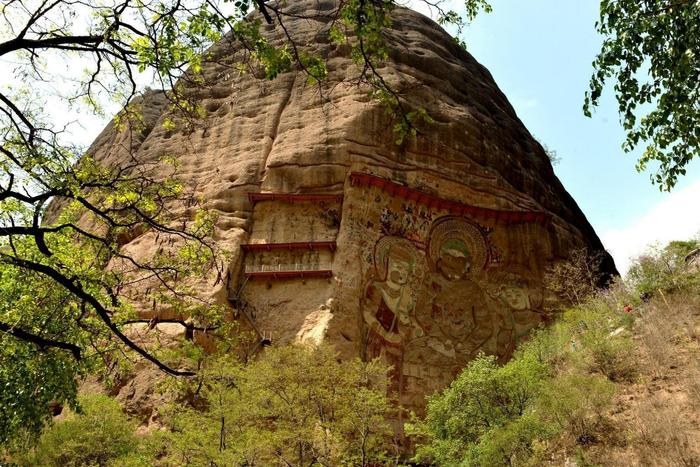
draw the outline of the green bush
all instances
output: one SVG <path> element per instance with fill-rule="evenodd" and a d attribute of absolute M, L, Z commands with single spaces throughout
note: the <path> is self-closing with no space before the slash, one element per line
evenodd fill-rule
<path fill-rule="evenodd" d="M 203 379 L 201 394 L 207 401 L 205 410 L 195 410 L 176 405 L 166 417 L 172 431 L 160 434 L 161 452 L 165 453 L 164 461 L 171 465 L 377 465 L 385 463 L 392 433 L 388 420 L 390 404 L 386 395 L 386 368 L 378 362 L 340 361 L 331 347 L 308 348 L 302 346 L 268 347 L 260 358 L 246 365 L 235 364 L 228 356 L 208 361 L 200 373 Z"/>
<path fill-rule="evenodd" d="M 646 253 L 634 259 L 627 275 L 627 279 L 636 289 L 638 293 L 652 295 L 659 291 L 666 292 L 700 287 L 700 274 L 687 272 L 684 258 L 692 251 L 700 247 L 700 240 L 693 239 L 686 241 L 672 241 L 662 248 L 657 245 L 649 248 Z"/>
<path fill-rule="evenodd" d="M 511 448 L 515 451 L 527 450 L 532 439 L 530 435 L 535 432 L 546 431 L 541 426 L 536 430 L 537 420 L 528 416 L 520 421 L 527 411 L 532 399 L 536 397 L 542 383 L 548 375 L 548 367 L 529 355 L 514 359 L 502 366 L 498 366 L 496 357 L 482 354 L 472 361 L 450 386 L 442 393 L 429 398 L 426 419 L 408 427 L 409 432 L 426 437 L 429 441 L 418 446 L 415 460 L 420 462 L 431 461 L 441 465 L 459 465 L 466 459 L 492 456 L 499 448 L 495 445 L 517 437 L 521 442 Z"/>
<path fill-rule="evenodd" d="M 511 361 L 499 367 L 494 357 L 481 355 L 471 362 L 445 391 L 428 399 L 426 418 L 407 424 L 407 432 L 416 439 L 417 449 L 414 461 L 444 466 L 527 466 L 541 464 L 551 439 L 563 436 L 580 445 L 585 445 L 594 439 L 616 389 L 615 381 L 630 379 L 634 373 L 634 361 L 630 333 L 634 320 L 633 314 L 624 311 L 624 306 L 633 302 L 630 292 L 619 285 L 562 313 L 557 321 L 549 327 L 536 330 L 527 341 L 520 345 Z"/>
<path fill-rule="evenodd" d="M 596 431 L 602 419 L 603 412 L 610 402 L 616 390 L 615 385 L 606 378 L 600 375 L 589 375 L 573 373 L 556 377 L 543 386 L 537 402 L 539 412 L 545 418 L 555 423 L 562 430 L 566 430 L 579 444 L 587 444 L 595 440 Z"/>
<path fill-rule="evenodd" d="M 501 426 L 496 427 L 484 433 L 479 442 L 471 446 L 465 453 L 464 459 L 459 465 L 490 466 L 505 465 L 509 466 L 533 464 L 533 456 L 536 457 L 538 445 L 537 441 L 547 439 L 556 433 L 555 427 L 534 413 L 529 412 Z"/>
<path fill-rule="evenodd" d="M 68 415 L 65 420 L 57 421 L 42 434 L 35 449 L 21 460 L 21 464 L 27 465 L 53 467 L 108 466 L 124 465 L 117 459 L 124 458 L 137 451 L 138 441 L 134 434 L 135 426 L 123 412 L 120 406 L 114 399 L 101 395 L 91 395 L 78 398 L 82 413 Z"/>
<path fill-rule="evenodd" d="M 580 372 L 593 372 L 602 374 L 612 381 L 628 381 L 634 378 L 636 368 L 633 353 L 633 344 L 629 336 L 629 330 L 633 327 L 634 315 L 623 310 L 623 303 L 630 303 L 623 298 L 631 298 L 606 295 L 599 295 L 585 303 L 566 311 L 560 319 L 547 334 L 551 336 L 557 336 L 559 343 L 567 342 L 559 351 L 559 358 L 565 360 L 565 366 L 578 368 Z"/>

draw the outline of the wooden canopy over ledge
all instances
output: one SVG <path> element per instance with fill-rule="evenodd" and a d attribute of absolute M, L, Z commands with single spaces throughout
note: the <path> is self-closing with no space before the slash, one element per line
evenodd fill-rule
<path fill-rule="evenodd" d="M 258 279 L 271 280 L 278 280 L 302 278 L 329 278 L 333 276 L 332 270 L 325 269 L 321 270 L 304 270 L 270 271 L 266 271 L 246 272 L 245 275 L 250 280 Z"/>
<path fill-rule="evenodd" d="M 299 202 L 328 202 L 341 203 L 343 199 L 343 194 L 304 194 L 282 193 L 252 193 L 248 193 L 248 198 L 251 203 L 254 203 L 258 201 L 282 201 L 290 203 Z"/>
<path fill-rule="evenodd" d="M 241 249 L 246 252 L 253 251 L 291 250 L 326 250 L 335 251 L 337 245 L 335 241 L 317 241 L 315 242 L 298 242 L 276 243 L 265 243 L 241 244 Z"/>
<path fill-rule="evenodd" d="M 455 215 L 467 215 L 500 221 L 510 224 L 515 223 L 533 222 L 544 224 L 550 220 L 550 215 L 544 212 L 534 211 L 518 211 L 498 210 L 474 206 L 451 200 L 444 199 L 372 174 L 354 172 L 349 175 L 351 185 L 377 187 L 390 195 L 399 197 L 436 210 L 446 210 Z"/>

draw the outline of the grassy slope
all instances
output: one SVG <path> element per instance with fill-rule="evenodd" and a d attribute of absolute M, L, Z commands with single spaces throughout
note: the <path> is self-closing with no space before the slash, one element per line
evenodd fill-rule
<path fill-rule="evenodd" d="M 659 295 L 651 301 L 639 307 L 632 338 L 635 344 L 633 356 L 639 372 L 634 382 L 621 385 L 620 392 L 610 412 L 610 429 L 600 445 L 590 447 L 591 459 L 603 465 L 643 465 L 700 466 L 700 296 L 692 292 L 684 292 L 673 295 Z"/>
<path fill-rule="evenodd" d="M 566 464 L 616 466 L 700 466 L 700 296 L 695 292 L 680 292 L 675 294 L 659 294 L 647 303 L 638 304 L 631 313 L 636 317 L 629 336 L 633 344 L 629 356 L 636 370 L 630 381 L 617 381 L 618 391 L 610 407 L 603 415 L 602 422 L 597 429 L 596 439 L 584 445 L 563 434 L 551 444 L 547 461 L 552 465 Z"/>

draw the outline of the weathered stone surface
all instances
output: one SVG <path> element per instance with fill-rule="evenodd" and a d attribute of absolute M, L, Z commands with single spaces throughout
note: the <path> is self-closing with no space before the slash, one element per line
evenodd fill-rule
<path fill-rule="evenodd" d="M 507 359 L 518 340 L 545 318 L 541 306 L 548 296 L 542 286 L 543 271 L 574 248 L 602 249 L 602 244 L 580 210 L 559 182 L 544 151 L 525 128 L 487 70 L 456 45 L 440 27 L 418 13 L 398 7 L 393 15 L 394 29 L 388 35 L 392 55 L 379 72 L 412 103 L 424 107 L 434 120 L 420 136 L 397 147 L 386 110 L 367 98 L 367 91 L 354 83 L 358 70 L 344 51 L 324 40 L 329 22 L 319 14 L 334 7 L 330 1 L 295 2 L 287 7 L 298 15 L 285 24 L 298 43 L 311 43 L 327 61 L 330 76 L 321 88 L 308 84 L 303 74 L 291 70 L 266 83 L 235 72 L 229 64 L 237 48 L 224 40 L 211 50 L 216 63 L 205 63 L 204 76 L 215 85 L 200 98 L 208 114 L 194 133 L 168 132 L 161 125 L 168 112 L 161 94 L 145 98 L 149 128 L 138 141 L 128 141 L 109 126 L 91 148 L 100 160 L 119 165 L 128 147 L 142 160 L 155 161 L 166 154 L 180 157 L 180 175 L 217 215 L 216 243 L 232 254 L 225 282 L 206 277 L 199 286 L 202 296 L 234 307 L 275 343 L 326 338 L 345 356 L 381 357 L 393 365 L 392 384 L 402 405 L 420 410 L 428 393 L 443 388 L 479 350 Z M 125 246 L 136 256 L 158 248 L 158 238 L 146 231 Z M 342 197 L 250 200 L 249 193 L 335 194 Z M 288 244 L 283 248 L 242 250 L 241 244 Z M 193 217 L 195 209 L 184 204 L 173 209 L 185 219 Z M 605 268 L 614 273 L 613 261 L 606 255 Z M 268 30 L 269 35 L 280 42 L 280 31 Z"/>

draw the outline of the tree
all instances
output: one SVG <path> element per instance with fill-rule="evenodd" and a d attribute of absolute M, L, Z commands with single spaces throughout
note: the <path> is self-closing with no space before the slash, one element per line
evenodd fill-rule
<path fill-rule="evenodd" d="M 204 410 L 177 406 L 165 417 L 170 429 L 162 441 L 170 462 L 180 465 L 282 465 L 291 466 L 314 465 L 330 466 L 339 465 L 385 465 L 393 432 L 386 418 L 392 413 L 386 391 L 386 369 L 379 361 L 363 362 L 357 359 L 340 362 L 336 353 L 328 346 L 314 348 L 299 346 L 268 348 L 261 358 L 244 366 L 231 361 L 229 355 L 209 360 L 201 372 L 200 396 L 206 401 Z"/>
<path fill-rule="evenodd" d="M 681 241 L 671 241 L 663 247 L 656 245 L 649 247 L 645 253 L 634 258 L 626 277 L 639 293 L 646 296 L 651 296 L 659 292 L 669 292 L 692 288 L 698 285 L 700 277 L 692 271 L 687 271 L 685 259 L 689 253 L 700 247 L 700 240 L 692 239 Z"/>
<path fill-rule="evenodd" d="M 110 466 L 124 465 L 123 459 L 138 449 L 138 439 L 135 434 L 136 424 L 128 418 L 117 401 L 105 395 L 81 396 L 81 414 L 71 413 L 55 424 L 42 435 L 35 449 L 12 460 L 26 466 L 39 465 L 50 467 L 63 467 L 91 465 Z"/>
<path fill-rule="evenodd" d="M 449 388 L 428 398 L 426 418 L 408 427 L 410 432 L 420 435 L 415 461 L 437 465 L 455 466 L 460 465 L 517 465 L 512 458 L 529 456 L 530 446 L 535 439 L 546 436 L 548 429 L 545 423 L 532 412 L 532 404 L 550 375 L 550 369 L 531 355 L 520 354 L 503 366 L 498 365 L 495 357 L 482 354 L 470 363 L 451 384 Z"/>
<path fill-rule="evenodd" d="M 76 376 L 82 375 L 89 368 L 82 350 L 85 336 L 71 322 L 72 315 L 81 314 L 80 307 L 71 307 L 69 293 L 50 280 L 30 271 L 3 265 L 0 275 L 0 290 L 2 294 L 0 317 L 14 325 L 2 324 L 0 338 L 0 445 L 12 438 L 20 438 L 28 433 L 39 431 L 51 412 L 49 407 L 52 401 L 57 400 L 75 403 L 77 391 Z M 44 323 L 41 330 L 34 330 L 33 322 Z M 59 319 L 50 319 L 53 314 Z"/>
<path fill-rule="evenodd" d="M 233 2 L 210 0 L 116 0 L 108 2 L 64 0 L 9 0 L 0 7 L 0 60 L 13 71 L 13 85 L 0 90 L 0 278 L 3 282 L 0 311 L 0 373 L 7 378 L 0 387 L 5 440 L 28 428 L 37 431 L 49 415 L 48 404 L 75 401 L 76 378 L 93 369 L 111 367 L 114 357 L 138 354 L 173 376 L 188 376 L 192 368 L 177 368 L 129 337 L 128 325 L 138 319 L 144 296 L 137 291 L 147 289 L 154 304 L 166 303 L 178 313 L 184 326 L 223 330 L 226 319 L 222 311 L 192 294 L 191 283 L 202 277 L 223 281 L 225 252 L 216 251 L 208 240 L 216 220 L 201 208 L 194 217 L 180 218 L 171 207 L 184 202 L 196 207 L 198 201 L 177 178 L 177 161 L 167 157 L 157 161 L 141 161 L 134 150 L 156 123 L 140 110 L 145 100 L 156 99 L 170 111 L 165 126 L 192 129 L 204 112 L 196 98 L 183 92 L 184 84 L 208 87 L 201 73 L 203 63 L 217 59 L 206 54 L 211 43 L 227 39 L 243 52 L 231 69 L 247 70 L 268 80 L 293 67 L 305 74 L 311 82 L 320 82 L 326 74 L 324 61 L 294 41 L 283 25 L 287 14 L 282 4 L 245 0 Z M 383 34 L 391 25 L 392 0 L 342 0 L 325 20 L 332 26 L 324 31 L 333 41 L 347 45 L 348 52 L 361 66 L 358 81 L 396 116 L 399 139 L 417 132 L 416 124 L 426 115 L 406 102 L 378 73 L 378 64 L 388 56 Z M 60 98 L 72 108 L 99 116 L 110 101 L 122 109 L 112 123 L 119 131 L 111 145 L 121 153 L 119 166 L 102 165 L 90 150 L 71 142 L 69 122 L 62 121 L 44 99 L 50 87 L 61 88 Z M 121 246 L 144 232 L 166 239 L 175 246 L 143 257 L 132 255 Z M 489 5 L 483 0 L 469 0 L 465 18 L 431 3 L 439 22 L 460 27 Z M 263 24 L 272 25 L 287 40 L 274 46 L 263 31 Z M 159 91 L 141 95 L 140 81 L 148 81 Z M 58 59 L 72 63 L 67 71 L 49 65 Z M 162 174 L 163 165 L 171 167 L 170 173 Z"/>
<path fill-rule="evenodd" d="M 553 293 L 561 300 L 571 305 L 580 304 L 592 296 L 599 290 L 609 285 L 610 278 L 601 272 L 601 265 L 604 255 L 600 252 L 591 253 L 586 248 L 571 250 L 568 260 L 555 263 L 545 271 L 544 280 L 545 288 Z"/>
<path fill-rule="evenodd" d="M 601 0 L 600 19 L 596 24 L 598 32 L 604 36 L 602 47 L 593 63 L 594 71 L 584 103 L 584 112 L 590 117 L 592 108 L 598 105 L 607 80 L 615 80 L 615 93 L 623 126 L 628 134 L 622 148 L 630 153 L 642 143 L 648 144 L 637 164 L 637 170 L 642 171 L 651 163 L 658 163 L 658 168 L 652 179 L 661 189 L 670 190 L 676 183 L 679 176 L 686 173 L 686 166 L 700 151 L 700 4 L 694 0 Z"/>

